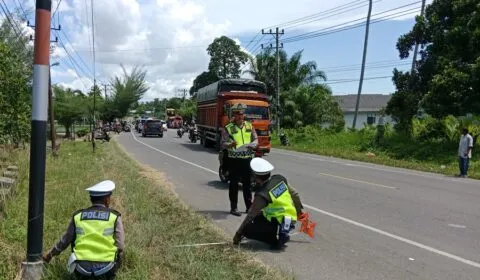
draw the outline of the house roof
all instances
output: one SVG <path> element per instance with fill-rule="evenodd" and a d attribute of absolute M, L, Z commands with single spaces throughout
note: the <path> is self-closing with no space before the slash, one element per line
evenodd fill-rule
<path fill-rule="evenodd" d="M 377 112 L 382 108 L 386 106 L 392 95 L 374 94 L 362 94 L 360 98 L 359 111 L 368 112 Z M 354 112 L 356 104 L 357 94 L 350 94 L 346 95 L 335 95 L 334 97 L 339 104 L 343 112 Z"/>

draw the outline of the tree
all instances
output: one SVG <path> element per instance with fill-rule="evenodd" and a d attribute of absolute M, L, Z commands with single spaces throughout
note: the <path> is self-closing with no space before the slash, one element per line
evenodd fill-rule
<path fill-rule="evenodd" d="M 412 118 L 421 107 L 427 113 L 439 119 L 450 114 L 458 116 L 480 111 L 480 50 L 479 46 L 480 38 L 480 7 L 477 0 L 434 0 L 426 9 L 424 17 L 416 17 L 416 23 L 412 30 L 398 39 L 397 48 L 402 59 L 408 58 L 410 52 L 417 43 L 421 46 L 421 59 L 416 64 L 413 73 L 405 73 L 395 70 L 394 75 L 394 80 L 397 90 L 388 105 L 387 112 L 398 118 L 403 126 L 408 128 Z"/>
<path fill-rule="evenodd" d="M 193 84 L 189 91 L 190 95 L 191 96 L 195 96 L 195 94 L 198 90 L 199 89 L 217 81 L 220 80 L 219 78 L 214 72 L 210 71 L 204 71 L 204 72 L 197 76 L 193 82 Z"/>
<path fill-rule="evenodd" d="M 5 143 L 12 142 L 17 144 L 26 140 L 30 137 L 31 102 L 32 64 L 33 49 L 27 45 L 29 38 L 22 31 L 12 27 L 9 20 L 4 20 L 0 26 L 0 143 Z M 18 16 L 15 14 L 10 16 L 11 21 L 14 25 L 21 26 Z"/>
<path fill-rule="evenodd" d="M 279 50 L 280 80 L 280 90 L 283 92 L 302 85 L 315 84 L 326 80 L 325 72 L 317 70 L 317 64 L 313 61 L 308 61 L 305 63 L 301 63 L 303 50 L 296 52 L 289 59 L 287 53 L 283 50 Z M 267 91 L 269 95 L 274 95 L 276 91 L 277 78 L 275 69 L 277 68 L 277 63 L 276 54 L 270 49 L 268 49 L 254 57 L 249 57 L 250 69 L 244 72 L 253 76 L 257 80 L 264 82 L 267 86 Z"/>
<path fill-rule="evenodd" d="M 325 85 L 317 84 L 313 85 L 303 85 L 282 93 L 281 100 L 283 110 L 282 115 L 282 122 L 285 127 L 297 127 L 305 125 L 326 125 L 336 127 L 344 127 L 343 114 L 340 107 L 333 97 L 330 88 Z"/>
<path fill-rule="evenodd" d="M 71 136 L 71 128 L 74 123 L 82 118 L 86 113 L 88 104 L 86 102 L 89 100 L 84 96 L 78 93 L 78 91 L 74 91 L 69 88 L 64 88 L 60 86 L 53 86 L 53 92 L 55 96 L 54 108 L 55 112 L 55 118 L 59 123 L 65 127 L 66 133 L 65 137 L 68 138 Z"/>
<path fill-rule="evenodd" d="M 147 72 L 135 66 L 129 74 L 122 64 L 123 76 L 117 76 L 112 79 L 111 83 L 113 87 L 113 95 L 107 100 L 106 100 L 103 108 L 104 112 L 103 118 L 106 120 L 111 121 L 116 118 L 121 118 L 126 117 L 131 107 L 142 98 L 144 93 L 148 91 L 149 88 L 146 83 L 145 79 Z"/>
<path fill-rule="evenodd" d="M 213 73 L 218 77 L 225 79 L 226 78 L 239 78 L 241 73 L 241 65 L 247 62 L 249 56 L 239 48 L 241 47 L 233 40 L 225 36 L 217 38 L 208 46 L 207 51 L 211 57 L 210 62 L 208 68 L 209 72 Z"/>

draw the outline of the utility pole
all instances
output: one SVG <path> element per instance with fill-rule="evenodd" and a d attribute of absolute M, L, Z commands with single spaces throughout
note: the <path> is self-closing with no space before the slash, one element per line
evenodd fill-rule
<path fill-rule="evenodd" d="M 34 280 L 41 279 L 43 264 L 41 257 L 43 248 L 44 197 L 46 162 L 46 133 L 48 113 L 48 93 L 50 49 L 51 2 L 51 0 L 36 0 L 36 7 L 35 26 L 36 24 L 34 48 L 32 110 L 30 152 L 29 196 L 28 205 L 27 254 L 26 262 L 22 262 L 22 271 L 21 275 L 22 279 Z"/>
<path fill-rule="evenodd" d="M 108 84 L 103 84 L 104 88 L 105 99 L 106 101 L 108 97 L 107 96 L 107 88 Z"/>
<path fill-rule="evenodd" d="M 96 78 L 95 57 L 95 36 L 94 29 L 95 31 L 94 24 L 94 15 L 93 0 L 91 2 L 91 8 L 92 38 L 92 45 L 93 65 L 93 119 L 92 140 L 92 148 L 94 153 L 95 151 L 95 140 L 96 120 L 95 112 L 96 110 Z"/>
<path fill-rule="evenodd" d="M 353 124 L 352 128 L 355 129 L 357 119 L 360 100 L 361 93 L 363 84 L 364 75 L 366 59 L 368 43 L 369 30 L 371 14 L 373 4 L 373 0 L 369 0 L 368 16 L 367 17 L 365 36 L 364 45 L 363 55 L 362 60 L 362 64 L 360 78 L 358 91 L 356 103 L 354 119 L 353 120 Z"/>
<path fill-rule="evenodd" d="M 184 93 L 182 94 L 183 102 L 186 98 L 186 97 L 188 89 L 178 89 L 178 91 Z"/>
<path fill-rule="evenodd" d="M 56 143 L 56 132 L 55 125 L 54 112 L 53 95 L 51 83 L 51 73 L 50 68 L 54 66 L 58 66 L 60 62 L 56 62 L 52 64 L 51 64 L 49 68 L 49 78 L 48 99 L 48 103 L 49 111 L 51 139 L 52 147 L 52 154 L 54 157 L 58 157 L 58 153 Z"/>
<path fill-rule="evenodd" d="M 275 37 L 276 42 L 275 49 L 276 47 L 277 71 L 277 81 L 276 85 L 277 105 L 276 115 L 277 127 L 277 134 L 280 135 L 280 97 L 279 99 L 280 93 L 280 66 L 279 49 L 283 47 L 283 43 L 279 44 L 279 39 L 280 35 L 284 35 L 284 30 L 282 29 L 280 33 L 278 26 L 277 28 L 276 26 L 276 30 L 274 33 L 270 28 L 269 32 L 264 32 L 263 28 L 262 30 L 262 34 L 274 35 Z M 262 49 L 264 48 L 263 44 L 261 44 Z M 271 49 L 272 45 L 270 45 Z"/>
<path fill-rule="evenodd" d="M 413 59 L 412 61 L 411 72 L 409 73 L 413 74 L 413 72 L 415 69 L 415 68 L 417 57 L 419 45 L 418 42 L 415 45 L 415 46 L 413 54 Z M 424 11 L 426 2 L 426 0 L 422 0 L 422 3 L 420 16 L 422 16 L 424 15 Z"/>

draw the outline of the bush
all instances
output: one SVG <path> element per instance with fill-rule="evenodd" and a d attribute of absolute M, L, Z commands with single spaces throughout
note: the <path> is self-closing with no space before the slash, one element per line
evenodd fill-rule
<path fill-rule="evenodd" d="M 79 137 L 83 137 L 87 135 L 89 133 L 88 129 L 84 128 L 82 129 L 81 129 L 77 131 L 76 130 L 76 135 Z"/>

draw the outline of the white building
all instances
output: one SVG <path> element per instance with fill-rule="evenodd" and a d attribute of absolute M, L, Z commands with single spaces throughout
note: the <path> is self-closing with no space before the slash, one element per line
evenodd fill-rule
<path fill-rule="evenodd" d="M 366 125 L 376 125 L 380 116 L 379 111 L 386 107 L 392 95 L 372 94 L 362 94 L 360 98 L 359 108 L 357 117 L 356 128 L 358 129 L 362 128 Z M 345 127 L 350 128 L 353 126 L 353 118 L 354 120 L 356 102 L 357 98 L 357 94 L 351 94 L 347 95 L 335 95 L 334 98 L 336 99 L 340 106 L 344 115 Z M 393 123 L 391 117 L 385 116 L 385 123 Z"/>

